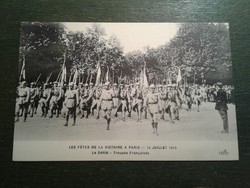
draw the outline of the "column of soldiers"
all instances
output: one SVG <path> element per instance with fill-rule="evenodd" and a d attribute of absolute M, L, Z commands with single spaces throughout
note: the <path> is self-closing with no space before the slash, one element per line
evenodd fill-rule
<path fill-rule="evenodd" d="M 131 113 L 136 113 L 136 122 L 142 122 L 142 117 L 147 118 L 148 113 L 150 117 L 154 134 L 159 135 L 158 130 L 158 122 L 159 118 L 164 120 L 168 117 L 172 125 L 176 120 L 180 120 L 179 111 L 185 103 L 187 107 L 186 111 L 191 111 L 193 104 L 197 105 L 197 112 L 201 103 L 202 102 L 209 102 L 213 96 L 216 103 L 216 93 L 213 93 L 215 96 L 211 95 L 212 88 L 204 85 L 200 86 L 196 85 L 192 86 L 179 86 L 176 84 L 167 84 L 163 81 L 163 85 L 157 85 L 151 84 L 148 88 L 139 83 L 127 85 L 122 84 L 117 85 L 116 83 L 112 85 L 108 82 L 94 86 L 93 83 L 87 84 L 80 83 L 79 86 L 71 82 L 67 85 L 55 82 L 51 84 L 46 83 L 40 86 L 33 82 L 27 88 L 27 84 L 24 80 L 17 89 L 16 116 L 16 121 L 19 121 L 19 117 L 23 116 L 25 122 L 29 113 L 30 117 L 37 113 L 37 109 L 40 103 L 41 113 L 41 117 L 46 117 L 53 118 L 54 116 L 59 117 L 60 113 L 65 119 L 65 126 L 68 126 L 69 118 L 73 119 L 72 126 L 76 125 L 76 118 L 78 114 L 82 118 L 87 118 L 91 115 L 96 116 L 96 120 L 100 118 L 100 113 L 102 110 L 106 121 L 106 129 L 109 130 L 112 116 L 113 114 L 116 118 L 120 112 L 124 122 L 126 117 L 131 117 Z M 225 111 L 226 107 L 224 107 L 224 112 L 220 111 L 220 113 L 224 122 L 225 132 L 228 132 L 228 123 Z M 226 100 L 230 97 L 228 86 L 225 92 Z M 217 98 L 221 98 L 221 93 Z M 218 110 L 218 104 L 216 108 Z"/>

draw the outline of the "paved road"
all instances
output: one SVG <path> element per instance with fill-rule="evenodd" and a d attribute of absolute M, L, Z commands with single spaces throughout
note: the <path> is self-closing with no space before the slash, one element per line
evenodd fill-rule
<path fill-rule="evenodd" d="M 45 140 L 92 140 L 164 140 L 181 141 L 185 140 L 194 141 L 202 141 L 237 140 L 237 132 L 235 110 L 235 106 L 231 104 L 229 105 L 229 129 L 230 133 L 228 134 L 219 133 L 222 129 L 222 121 L 218 113 L 214 108 L 215 104 L 213 103 L 202 103 L 199 113 L 194 105 L 192 112 L 190 112 L 183 109 L 180 112 L 180 121 L 177 121 L 173 124 L 170 123 L 168 117 L 164 120 L 159 120 L 159 136 L 152 134 L 152 129 L 150 119 L 142 119 L 142 122 L 136 122 L 136 117 L 134 112 L 131 118 L 126 118 L 125 123 L 121 119 L 121 114 L 118 114 L 118 118 L 112 117 L 111 126 L 111 130 L 107 131 L 106 128 L 106 122 L 102 117 L 98 120 L 93 116 L 91 116 L 87 119 L 81 119 L 77 117 L 76 126 L 64 127 L 65 119 L 62 117 L 50 119 L 50 118 L 40 118 L 40 112 L 32 118 L 28 118 L 26 123 L 22 122 L 22 121 L 15 123 L 15 140 L 25 140 L 30 141 L 34 140 L 38 141 Z M 69 125 L 73 122 L 70 118 Z"/>

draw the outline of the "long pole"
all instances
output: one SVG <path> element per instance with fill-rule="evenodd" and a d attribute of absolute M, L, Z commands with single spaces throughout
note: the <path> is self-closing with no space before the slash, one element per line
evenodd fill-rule
<path fill-rule="evenodd" d="M 40 73 L 35 83 L 37 84 L 38 80 L 40 79 L 41 73 Z"/>

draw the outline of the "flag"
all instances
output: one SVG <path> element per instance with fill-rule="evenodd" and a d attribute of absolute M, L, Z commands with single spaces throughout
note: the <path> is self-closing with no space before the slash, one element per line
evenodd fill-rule
<path fill-rule="evenodd" d="M 62 69 L 62 71 L 60 81 L 60 82 L 62 86 L 65 82 L 66 84 L 66 68 L 65 65 Z"/>
<path fill-rule="evenodd" d="M 145 87 L 149 87 L 148 81 L 146 73 L 146 66 L 144 66 L 143 75 L 143 84 Z"/>
<path fill-rule="evenodd" d="M 97 70 L 96 81 L 95 86 L 98 86 L 100 84 L 101 80 L 101 69 L 100 62 L 98 62 L 97 66 Z"/>
<path fill-rule="evenodd" d="M 23 62 L 21 70 L 20 75 L 19 81 L 26 80 L 25 66 L 25 56 L 23 56 Z"/>
<path fill-rule="evenodd" d="M 73 82 L 76 86 L 77 82 L 78 74 L 78 70 L 76 68 L 75 71 L 73 78 Z"/>
<path fill-rule="evenodd" d="M 142 69 L 142 71 L 140 73 L 140 85 L 142 86 L 144 83 L 144 69 Z"/>
<path fill-rule="evenodd" d="M 178 84 L 182 79 L 180 68 L 179 67 L 178 74 L 176 82 Z"/>
<path fill-rule="evenodd" d="M 107 66 L 107 70 L 105 80 L 107 82 L 109 82 L 109 68 Z"/>
<path fill-rule="evenodd" d="M 170 72 L 168 72 L 168 84 L 172 84 L 172 81 Z"/>

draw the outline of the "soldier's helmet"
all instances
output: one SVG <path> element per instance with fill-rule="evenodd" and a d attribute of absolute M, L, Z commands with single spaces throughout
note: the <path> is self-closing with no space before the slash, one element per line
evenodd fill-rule
<path fill-rule="evenodd" d="M 122 83 L 121 82 L 120 87 L 125 85 Z"/>
<path fill-rule="evenodd" d="M 167 87 L 172 87 L 172 84 L 168 84 Z"/>
<path fill-rule="evenodd" d="M 153 85 L 152 83 L 149 87 L 149 88 L 154 89 L 155 87 L 154 83 Z"/>
<path fill-rule="evenodd" d="M 74 84 L 75 83 L 71 82 L 70 81 L 69 86 L 74 86 Z"/>
<path fill-rule="evenodd" d="M 135 84 L 138 86 L 141 84 L 138 82 Z"/>
<path fill-rule="evenodd" d="M 31 84 L 29 85 L 34 86 L 35 84 L 35 82 L 31 82 Z"/>
<path fill-rule="evenodd" d="M 93 83 L 91 81 L 90 86 L 93 86 Z"/>
<path fill-rule="evenodd" d="M 157 86 L 160 88 L 164 87 L 160 84 L 160 85 Z"/>
<path fill-rule="evenodd" d="M 172 87 L 176 87 L 178 85 L 176 84 L 172 84 Z"/>
<path fill-rule="evenodd" d="M 117 86 L 117 83 L 114 83 L 114 86 Z"/>
<path fill-rule="evenodd" d="M 80 81 L 79 85 L 83 86 L 83 83 L 81 82 Z"/>
<path fill-rule="evenodd" d="M 89 85 L 87 83 L 83 86 L 87 87 Z"/>

